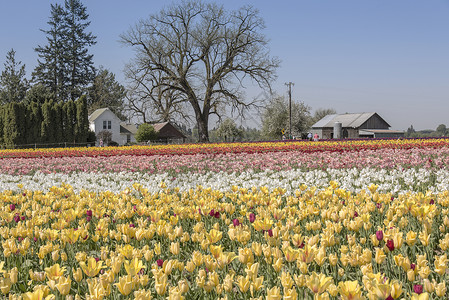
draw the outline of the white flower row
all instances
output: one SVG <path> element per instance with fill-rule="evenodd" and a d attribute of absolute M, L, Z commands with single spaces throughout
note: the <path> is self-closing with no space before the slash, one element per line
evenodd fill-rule
<path fill-rule="evenodd" d="M 166 173 L 156 174 L 123 172 L 106 174 L 96 173 L 77 173 L 67 174 L 59 173 L 45 174 L 38 172 L 33 175 L 12 175 L 0 174 L 0 191 L 11 190 L 15 192 L 21 191 L 17 184 L 22 184 L 24 189 L 48 191 L 52 186 L 59 186 L 63 183 L 72 186 L 74 191 L 78 192 L 84 189 L 97 192 L 108 191 L 116 193 L 123 191 L 134 183 L 139 183 L 153 193 L 161 191 L 160 185 L 163 181 L 168 188 L 178 188 L 183 192 L 199 185 L 225 192 L 230 191 L 232 186 L 247 188 L 266 186 L 271 190 L 279 187 L 286 189 L 288 194 L 293 193 L 302 184 L 322 188 L 327 187 L 331 180 L 337 181 L 341 188 L 357 193 L 374 183 L 379 185 L 378 192 L 390 192 L 394 194 L 409 191 L 420 192 L 428 190 L 435 192 L 441 192 L 449 189 L 449 170 L 441 170 L 434 172 L 424 169 L 408 169 L 404 170 L 392 169 L 375 169 L 371 168 L 353 169 L 334 169 L 305 171 L 297 170 L 290 170 L 278 171 L 268 170 L 261 172 L 249 171 L 239 174 L 235 173 L 229 174 L 225 172 L 209 172 L 204 174 L 192 173 L 179 173 L 176 178 Z"/>

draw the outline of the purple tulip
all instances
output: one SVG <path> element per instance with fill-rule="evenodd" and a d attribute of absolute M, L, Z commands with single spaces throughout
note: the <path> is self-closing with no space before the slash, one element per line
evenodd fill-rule
<path fill-rule="evenodd" d="M 214 215 L 215 218 L 220 218 L 220 214 L 217 210 Z"/>
<path fill-rule="evenodd" d="M 232 220 L 234 227 L 236 227 L 240 225 L 240 224 L 238 219 L 234 219 Z"/>
<path fill-rule="evenodd" d="M 256 217 L 254 213 L 250 213 L 249 217 L 250 223 L 253 223 L 254 222 Z"/>
<path fill-rule="evenodd" d="M 216 212 L 212 209 L 209 213 L 209 215 L 213 217 L 215 213 Z"/>
<path fill-rule="evenodd" d="M 394 246 L 394 241 L 392 240 L 387 240 L 387 244 L 386 245 L 389 250 L 392 251 L 396 248 Z"/>
<path fill-rule="evenodd" d="M 87 209 L 86 214 L 88 217 L 92 217 L 92 210 L 88 210 Z"/>
<path fill-rule="evenodd" d="M 9 208 L 10 208 L 11 211 L 14 211 L 16 207 L 15 204 L 10 204 Z"/>
<path fill-rule="evenodd" d="M 421 285 L 417 284 L 413 286 L 413 289 L 415 293 L 419 295 L 420 294 L 423 292 L 423 285 Z"/>
<path fill-rule="evenodd" d="M 157 264 L 160 268 L 161 267 L 163 266 L 163 262 L 165 262 L 161 259 L 159 259 L 157 260 Z"/>
<path fill-rule="evenodd" d="M 270 229 L 267 231 L 269 236 L 272 237 L 273 235 L 272 229 Z"/>
<path fill-rule="evenodd" d="M 382 241 L 383 239 L 383 231 L 381 230 L 377 231 L 376 232 L 376 237 L 378 241 Z"/>

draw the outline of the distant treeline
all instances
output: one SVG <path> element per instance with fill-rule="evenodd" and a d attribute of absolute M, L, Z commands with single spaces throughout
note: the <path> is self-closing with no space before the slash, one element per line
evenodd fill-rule
<path fill-rule="evenodd" d="M 80 144 L 88 142 L 89 138 L 89 130 L 88 111 L 86 97 L 82 96 L 76 101 L 70 100 L 66 102 L 56 102 L 51 100 L 47 100 L 42 104 L 34 101 L 27 104 L 20 102 L 12 102 L 0 106 L 0 146 L 10 148 L 19 145 L 41 144 L 62 143 L 67 142 Z"/>

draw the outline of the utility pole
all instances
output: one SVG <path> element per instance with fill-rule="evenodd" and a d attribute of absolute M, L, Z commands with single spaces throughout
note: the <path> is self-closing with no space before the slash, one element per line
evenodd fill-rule
<path fill-rule="evenodd" d="M 289 138 L 292 138 L 292 116 L 291 99 L 291 87 L 295 84 L 291 82 L 289 82 L 284 84 L 287 86 L 288 86 L 289 104 Z"/>

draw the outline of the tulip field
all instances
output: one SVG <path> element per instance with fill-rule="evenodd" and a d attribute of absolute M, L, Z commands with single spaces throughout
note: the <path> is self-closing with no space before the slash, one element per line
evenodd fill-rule
<path fill-rule="evenodd" d="M 86 148 L 0 150 L 0 296 L 7 299 L 449 299 L 449 139 L 434 139 L 362 140 L 308 142 L 301 141 Z"/>

